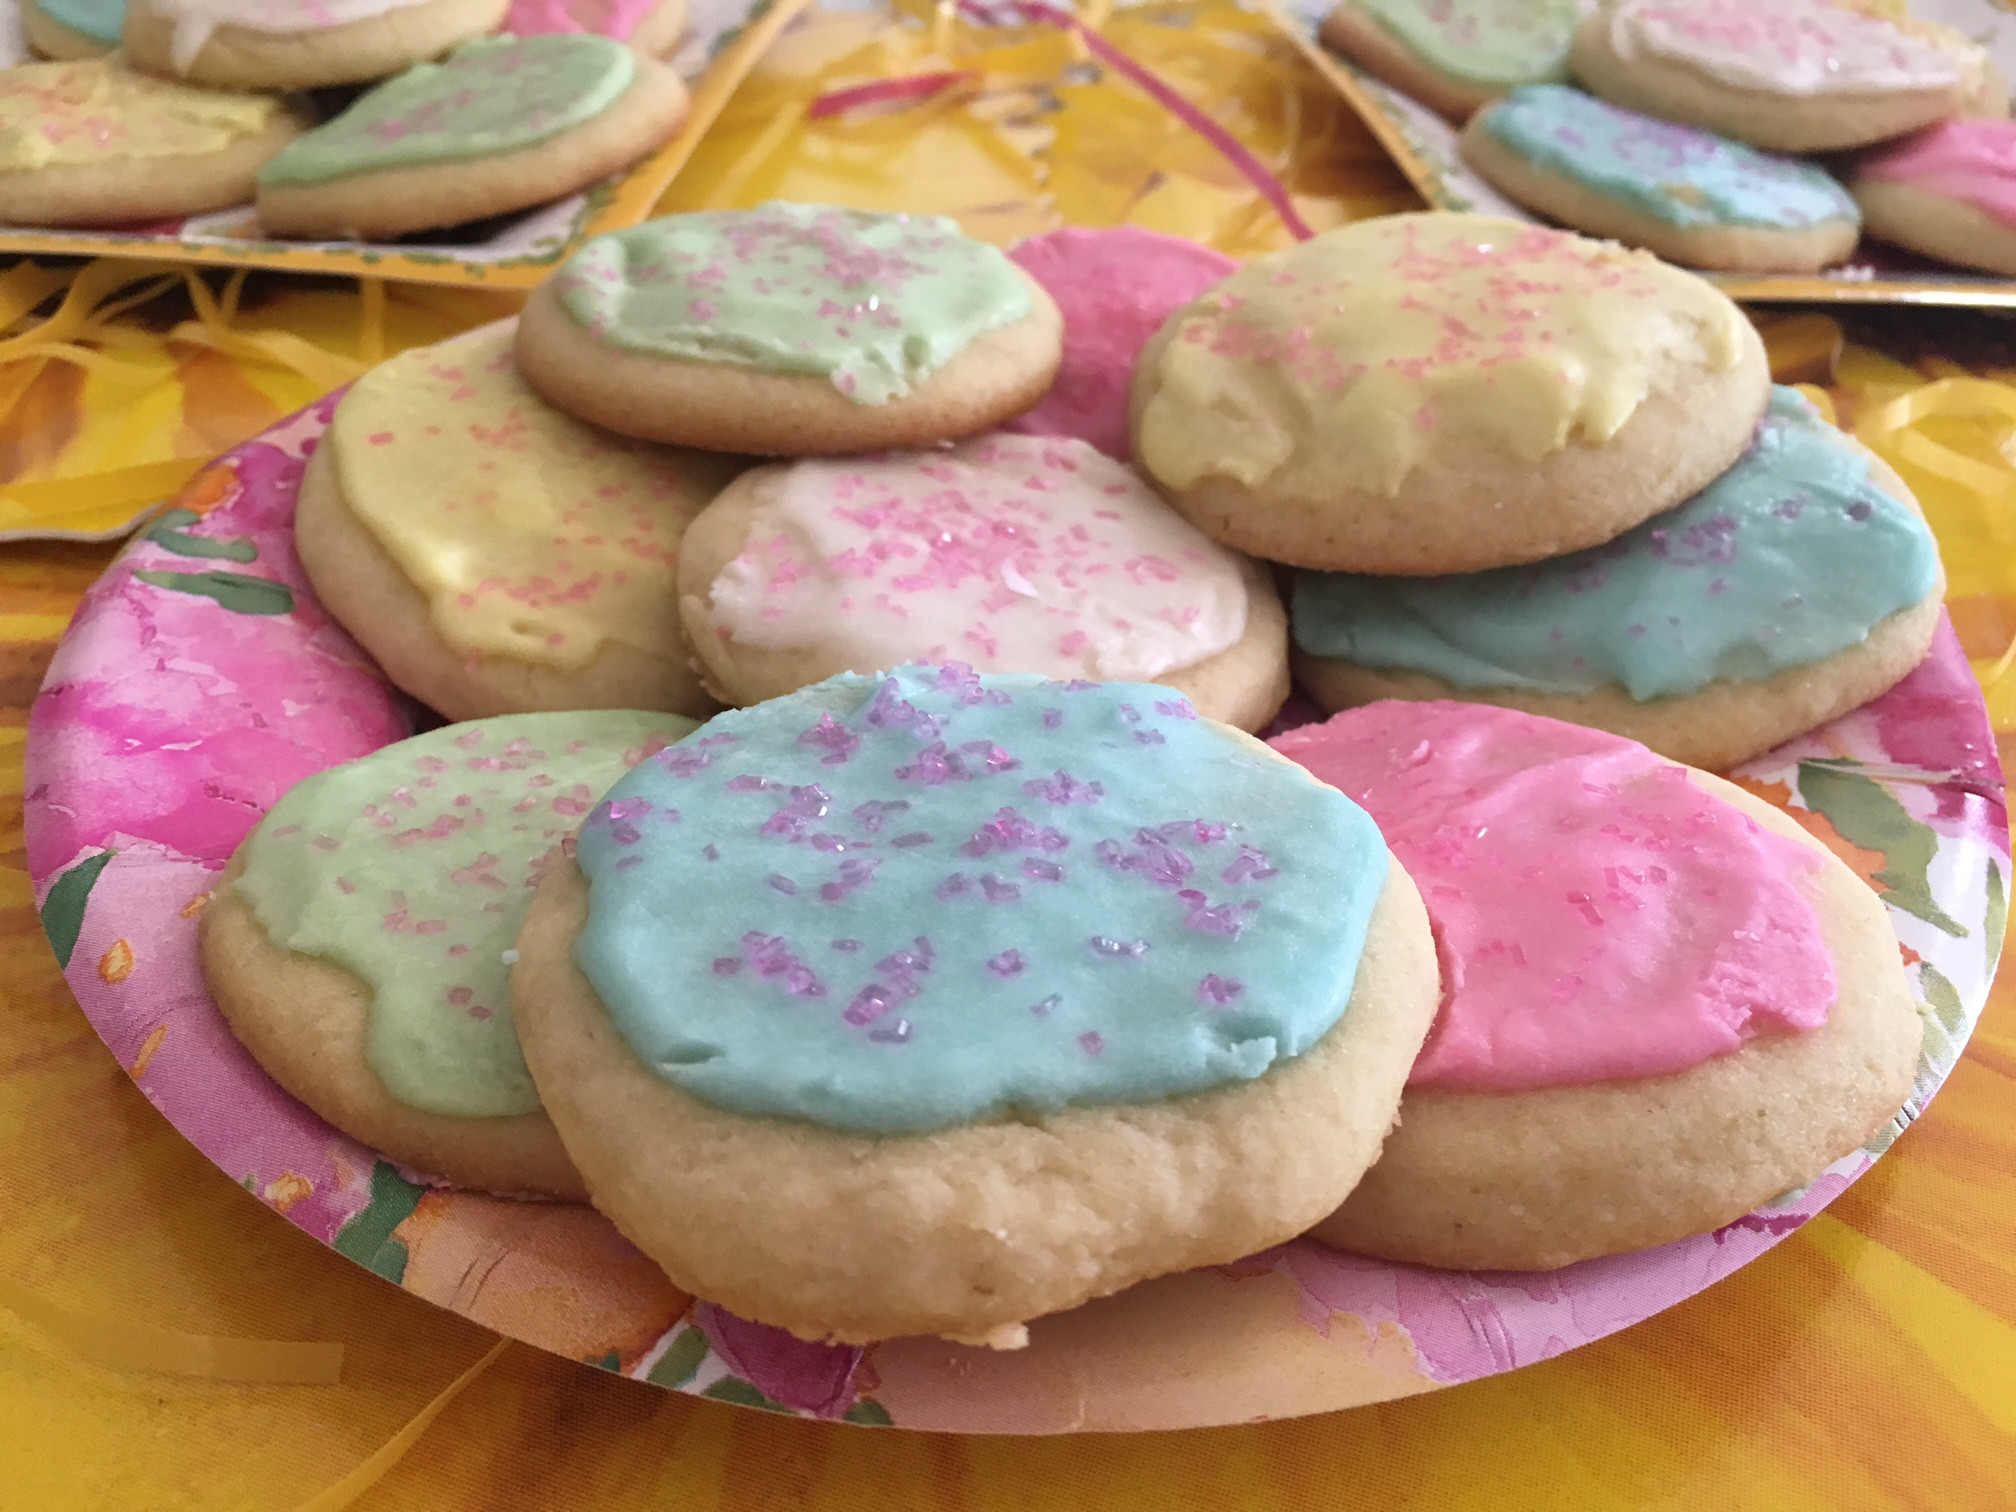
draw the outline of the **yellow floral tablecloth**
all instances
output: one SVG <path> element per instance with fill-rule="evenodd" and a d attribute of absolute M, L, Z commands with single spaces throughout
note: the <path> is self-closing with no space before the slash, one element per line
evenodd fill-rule
<path fill-rule="evenodd" d="M 847 1509 L 1173 1508 L 1252 1509 L 2005 1509 L 2016 1505 L 2016 977 L 1997 991 L 1965 1058 L 1928 1113 L 1864 1179 L 1775 1250 L 1719 1286 L 1623 1334 L 1518 1373 L 1344 1415 L 1173 1435 L 968 1440 L 808 1423 L 671 1394 L 512 1344 L 430 1420 L 418 1414 L 493 1350 L 495 1336 L 391 1287 L 300 1233 L 200 1157 L 146 1103 L 73 1005 L 37 924 L 20 850 L 21 743 L 40 668 L 110 547 L 36 540 L 0 552 L 0 1508 Z M 1091 65 L 1080 41 L 1048 28 L 979 34 L 942 10 L 898 23 L 853 13 L 800 25 L 736 98 L 667 203 L 679 209 L 786 195 L 945 212 L 1000 240 L 1063 223 L 1144 223 L 1249 253 L 1284 243 L 1289 232 L 1218 151 Z M 367 286 L 238 285 L 100 265 L 0 271 L 0 532 L 113 530 L 175 488 L 197 464 L 391 350 L 496 316 L 506 304 Z M 1810 382 L 1918 488 L 1946 550 L 1955 622 L 2016 755 L 2016 387 L 2016 362 L 1983 319 L 1923 317 L 1853 328 L 1810 314 L 1766 322 L 1780 378 Z M 1254 17 L 1208 0 L 1090 17 L 1248 145 L 1315 227 L 1410 203 L 1369 139 Z M 335 1385 L 248 1385 L 145 1372 L 142 1330 L 202 1337 L 340 1342 L 345 1356 Z M 896 99 L 863 87 L 911 80 Z"/>

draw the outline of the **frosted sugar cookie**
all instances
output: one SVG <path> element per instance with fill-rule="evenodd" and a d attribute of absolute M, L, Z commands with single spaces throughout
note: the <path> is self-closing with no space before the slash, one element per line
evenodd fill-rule
<path fill-rule="evenodd" d="M 541 1106 L 514 1033 L 508 970 L 515 936 L 555 846 L 625 770 L 693 730 L 693 722 L 661 713 L 597 712 L 520 716 L 438 729 L 310 777 L 290 790 L 243 843 L 201 922 L 203 967 L 212 993 L 237 1036 L 279 1084 L 341 1130 L 397 1161 L 456 1183 L 496 1192 L 582 1198 L 582 1184 Z"/>
<path fill-rule="evenodd" d="M 1061 316 L 1048 296 L 997 249 L 964 236 L 950 218 L 883 214 L 777 201 L 752 211 L 705 212 L 669 217 L 590 239 L 526 304 L 517 359 L 528 380 L 558 406 L 620 433 L 711 449 L 777 455 L 859 452 L 930 444 L 975 433 L 1028 408 L 1044 395 L 1061 359 Z"/>
<path fill-rule="evenodd" d="M 20 12 L 23 29 L 31 47 L 43 57 L 59 60 L 75 60 L 102 56 L 119 46 L 126 0 L 21 0 Z"/>
<path fill-rule="evenodd" d="M 1566 81 L 1569 44 L 1584 7 L 1578 0 L 1343 0 L 1321 24 L 1321 41 L 1411 97 L 1459 123 L 1504 91 L 1523 85 Z"/>
<path fill-rule="evenodd" d="M 687 17 L 687 0 L 513 0 L 503 27 L 507 32 L 522 36 L 587 32 L 618 38 L 650 57 L 662 57 L 674 50 L 685 29 Z"/>
<path fill-rule="evenodd" d="M 1727 468 L 1745 447 L 1770 387 L 1761 341 L 1737 307 L 1707 283 L 1642 253 L 1502 218 L 1432 212 L 1360 221 L 1256 260 L 1168 319 L 1138 360 L 1132 392 L 1136 460 L 1178 508 L 1215 540 L 1260 557 L 1308 568 L 1426 575 L 1541 559 L 1606 541 L 1688 496 Z"/>
<path fill-rule="evenodd" d="M 1143 345 L 1169 315 L 1236 270 L 1238 262 L 1196 242 L 1129 226 L 1101 229 L 1069 227 L 1021 242 L 1009 250 L 1010 258 L 1045 289 L 1063 313 L 1063 360 L 1050 390 L 1034 408 L 1008 421 L 1002 429 L 1029 434 L 1075 437 L 1122 461 L 1130 456 L 1127 398 L 1134 362 Z"/>
<path fill-rule="evenodd" d="M 2016 278 L 2016 123 L 2003 118 L 1950 121 L 1865 156 L 1856 165 L 1849 185 L 1865 214 L 1870 235 L 1944 261 Z"/>
<path fill-rule="evenodd" d="M 1775 152 L 1826 151 L 1867 145 L 1963 114 L 2007 115 L 2007 95 L 1985 51 L 1952 30 L 1891 13 L 1891 8 L 1832 0 L 1609 0 L 1577 28 L 1570 63 L 1577 82 L 1605 100 L 1661 118 L 1690 124 Z"/>
<path fill-rule="evenodd" d="M 1165 689 L 907 666 L 886 678 L 847 676 L 729 715 L 632 773 L 584 823 L 572 860 L 550 868 L 520 938 L 512 992 L 528 1064 L 598 1207 L 687 1290 L 804 1337 L 851 1341 L 933 1332 L 1012 1348 L 1027 1321 L 1155 1275 L 1247 1255 L 1318 1220 L 1375 1156 L 1437 995 L 1433 948 L 1418 897 L 1363 811 L 1245 736 L 1204 720 Z"/>
<path fill-rule="evenodd" d="M 1268 572 L 1205 538 L 1128 469 L 1081 441 L 994 434 L 941 450 L 779 464 L 743 474 L 694 520 L 682 545 L 679 574 L 682 622 L 711 689 L 727 703 L 747 704 L 782 695 L 843 671 L 874 672 L 912 661 L 963 662 L 983 671 L 1161 684 L 1188 695 L 1203 716 L 1253 731 L 1270 721 L 1288 695 L 1286 618 Z"/>
<path fill-rule="evenodd" d="M 1436 579 L 1303 573 L 1293 599 L 1298 673 L 1317 700 L 1332 710 L 1385 698 L 1477 700 L 1610 730 L 1691 765 L 1724 770 L 1859 706 L 1890 688 L 1924 658 L 1938 625 L 1944 585 L 1936 544 L 1907 487 L 1886 465 L 1827 423 L 1794 389 L 1777 388 L 1751 447 L 1729 471 L 1692 499 L 1603 546 L 1532 565 Z"/>
<path fill-rule="evenodd" d="M 387 77 L 499 28 L 510 0 L 130 0 L 123 30 L 124 48 L 133 66 L 158 74 L 226 88 L 297 89 L 362 82 Z"/>
<path fill-rule="evenodd" d="M 1923 1030 L 1878 895 L 1790 818 L 1729 783 L 1671 765 L 1619 737 L 1478 705 L 1380 703 L 1277 738 L 1274 746 L 1367 807 L 1422 890 L 1443 962 L 1445 996 L 1380 1161 L 1315 1238 L 1391 1260 L 1460 1268 L 1535 1270 L 1662 1243 L 1720 1226 L 1814 1177 L 1883 1129 L 1911 1092 Z"/>
<path fill-rule="evenodd" d="M 28 64 L 0 71 L 0 221 L 17 225 L 100 226 L 198 214 L 242 204 L 251 198 L 256 170 L 302 131 L 308 123 L 277 98 L 226 93 L 158 80 L 104 60 Z"/>
<path fill-rule="evenodd" d="M 674 599 L 675 570 L 684 527 L 740 465 L 732 459 L 639 446 L 594 430 L 549 407 L 525 386 L 512 367 L 509 322 L 433 347 L 408 351 L 371 370 L 344 396 L 303 477 L 296 517 L 297 551 L 323 605 L 376 658 L 394 684 L 451 718 L 551 709 L 650 708 L 704 714 L 713 708 L 690 665 Z"/>
<path fill-rule="evenodd" d="M 645 155 L 670 138 L 687 114 L 687 93 L 675 72 L 612 38 L 583 34 L 500 37 L 467 43 L 439 64 L 420 64 L 376 87 L 332 120 L 303 135 L 261 169 L 257 209 L 264 228 L 277 235 L 379 240 L 520 210 L 574 193 Z"/>
<path fill-rule="evenodd" d="M 1812 272 L 1845 258 L 1855 247 L 1861 218 L 1855 202 L 1833 176 L 1814 165 L 1763 153 L 1704 131 L 1643 116 L 1565 86 L 1539 85 L 1513 91 L 1473 116 L 1461 137 L 1461 155 L 1490 183 L 1520 204 L 1587 233 L 1609 236 L 1686 266 L 1735 271 Z"/>

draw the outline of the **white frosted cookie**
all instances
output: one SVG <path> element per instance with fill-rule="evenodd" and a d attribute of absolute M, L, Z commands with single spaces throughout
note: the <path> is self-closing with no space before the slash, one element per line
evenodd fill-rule
<path fill-rule="evenodd" d="M 1605 100 L 1661 118 L 1693 125 L 1770 151 L 1828 151 L 1867 145 L 1960 115 L 2007 115 L 2007 94 L 1985 51 L 1957 32 L 1901 14 L 1903 8 L 1826 0 L 1608 0 L 1576 30 L 1570 64 L 1579 83 Z"/>
<path fill-rule="evenodd" d="M 1543 1270 L 1710 1231 L 1813 1179 L 1883 1129 L 1911 1093 L 1924 1030 L 1879 896 L 1791 818 L 1729 783 L 1667 763 L 1616 736 L 1479 705 L 1384 703 L 1278 736 L 1274 746 L 1367 807 L 1423 891 L 1445 969 L 1445 997 L 1379 1164 L 1314 1237 L 1390 1260 L 1465 1269 Z"/>
<path fill-rule="evenodd" d="M 395 1161 L 461 1185 L 502 1193 L 584 1198 L 582 1183 L 543 1111 L 514 1033 L 508 968 L 516 934 L 555 845 L 625 771 L 694 729 L 693 722 L 671 715 L 608 712 L 521 716 L 443 727 L 312 776 L 288 791 L 241 846 L 200 923 L 207 984 L 236 1035 L 280 1084 L 338 1128 Z"/>
<path fill-rule="evenodd" d="M 135 68 L 227 89 L 301 89 L 373 81 L 442 55 L 458 45 L 498 30 L 511 0 L 130 0 L 123 27 L 123 49 Z"/>
<path fill-rule="evenodd" d="M 1134 451 L 1141 469 L 1207 536 L 1262 558 L 1320 570 L 1432 575 L 1533 561 L 1604 542 L 1685 498 L 1726 469 L 1743 450 L 1764 407 L 1770 380 L 1761 341 L 1740 310 L 1710 284 L 1643 253 L 1497 217 L 1431 212 L 1363 220 L 1255 260 L 1170 317 L 1139 357 L 1132 390 Z"/>
<path fill-rule="evenodd" d="M 682 621 L 712 690 L 727 703 L 754 704 L 844 671 L 873 672 L 911 661 L 962 661 L 982 671 L 1163 684 L 1189 696 L 1204 716 L 1255 731 L 1271 720 L 1288 694 L 1285 617 L 1267 572 L 1204 537 L 1125 467 L 1081 440 L 991 434 L 942 450 L 780 464 L 742 475 L 696 519 L 686 535 L 679 571 Z"/>
<path fill-rule="evenodd" d="M 323 605 L 407 692 L 453 719 L 551 709 L 650 708 L 703 715 L 714 708 L 693 671 L 678 619 L 674 582 L 681 538 L 688 523 L 743 464 L 737 459 L 644 446 L 597 431 L 546 405 L 515 373 L 510 322 L 393 358 L 365 375 L 345 395 L 304 476 L 296 514 L 296 549 Z"/>
<path fill-rule="evenodd" d="M 1246 1256 L 1314 1222 L 1375 1156 L 1436 997 L 1435 953 L 1418 897 L 1367 817 L 1339 794 L 1162 689 L 911 666 L 884 678 L 845 676 L 716 720 L 619 783 L 583 825 L 571 861 L 551 868 L 520 936 L 512 992 L 527 1063 L 597 1205 L 684 1290 L 806 1338 L 856 1342 L 923 1332 L 1014 1347 L 1027 1321 L 1155 1275 Z"/>

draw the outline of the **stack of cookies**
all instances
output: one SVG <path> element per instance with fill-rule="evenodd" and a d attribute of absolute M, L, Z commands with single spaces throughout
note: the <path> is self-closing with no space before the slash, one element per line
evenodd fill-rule
<path fill-rule="evenodd" d="M 1206 250 L 1140 232 L 1063 232 L 1003 254 L 940 220 L 785 204 L 667 219 L 590 241 L 513 322 L 391 360 L 346 394 L 302 481 L 296 544 L 321 601 L 399 685 L 456 722 L 301 783 L 245 842 L 202 925 L 206 975 L 235 1032 L 278 1080 L 332 1122 L 406 1165 L 493 1192 L 591 1200 L 686 1290 L 808 1338 L 858 1342 L 918 1332 L 1014 1348 L 1030 1321 L 1159 1274 L 1228 1261 L 1299 1235 L 1421 1264 L 1542 1269 L 1701 1232 L 1807 1180 L 1878 1130 L 1909 1094 L 1920 1031 L 1884 908 L 1840 861 L 1744 792 L 1672 759 L 1703 725 L 1743 754 L 1880 691 L 1923 652 L 1937 608 L 1938 563 L 1908 493 L 1768 378 L 1755 334 L 1722 295 L 1642 253 L 1479 217 L 1405 216 L 1358 224 L 1236 270 Z M 1288 691 L 1280 579 L 1293 587 L 1305 673 L 1339 715 L 1259 743 Z"/>
<path fill-rule="evenodd" d="M 0 70 L 0 224 L 105 227 L 185 217 L 256 202 L 261 229 L 270 236 L 381 240 L 517 212 L 576 192 L 653 151 L 671 137 L 688 113 L 684 84 L 660 59 L 684 29 L 685 0 L 22 0 L 26 35 L 49 61 Z"/>
<path fill-rule="evenodd" d="M 1589 8 L 1570 0 L 1344 0 L 1322 25 L 1324 41 L 1371 72 L 1462 125 L 1461 155 L 1493 186 L 1521 205 L 1581 231 L 1614 237 L 1689 266 L 1734 271 L 1811 272 L 1842 261 L 1854 250 L 1864 219 L 1871 234 L 1943 260 L 2005 273 L 2016 272 L 2016 132 L 2005 88 L 1985 50 L 1957 31 L 1866 0 L 1608 0 Z"/>

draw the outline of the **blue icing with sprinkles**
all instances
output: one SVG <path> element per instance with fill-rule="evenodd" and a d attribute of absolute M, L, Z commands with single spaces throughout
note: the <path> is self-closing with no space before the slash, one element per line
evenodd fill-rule
<path fill-rule="evenodd" d="M 1518 689 L 1577 694 L 1620 683 L 1638 701 L 1693 693 L 1715 681 L 1754 681 L 1858 645 L 1881 620 L 1928 597 L 1938 583 L 1937 545 L 1918 511 L 1874 482 L 1866 458 L 1793 389 L 1777 387 L 1749 450 L 1727 473 L 1687 501 L 1603 546 L 1524 566 L 1432 578 L 1299 573 L 1291 602 L 1295 641 L 1305 652 L 1366 667 L 1429 673 L 1464 689 Z"/>
<path fill-rule="evenodd" d="M 124 15 L 129 0 L 38 0 L 39 8 L 53 20 L 73 31 L 109 45 L 117 45 L 121 39 Z"/>
<path fill-rule="evenodd" d="M 668 1082 L 721 1109 L 879 1136 L 920 1133 L 1020 1112 L 1159 1101 L 1254 1077 L 1313 1046 L 1343 1013 L 1389 860 L 1377 827 L 1358 805 L 1236 733 L 1198 718 L 1186 700 L 1164 688 L 908 666 L 882 678 L 845 674 L 781 699 L 724 715 L 621 780 L 584 823 L 576 846 L 591 902 L 574 957 L 633 1051 Z"/>
<path fill-rule="evenodd" d="M 1516 88 L 1484 109 L 1477 128 L 1529 162 L 1678 227 L 1739 226 L 1802 228 L 1829 221 L 1861 222 L 1858 205 L 1836 178 L 1814 165 L 1762 152 L 1697 128 L 1655 119 L 1599 100 L 1571 86 L 1544 84 Z"/>

